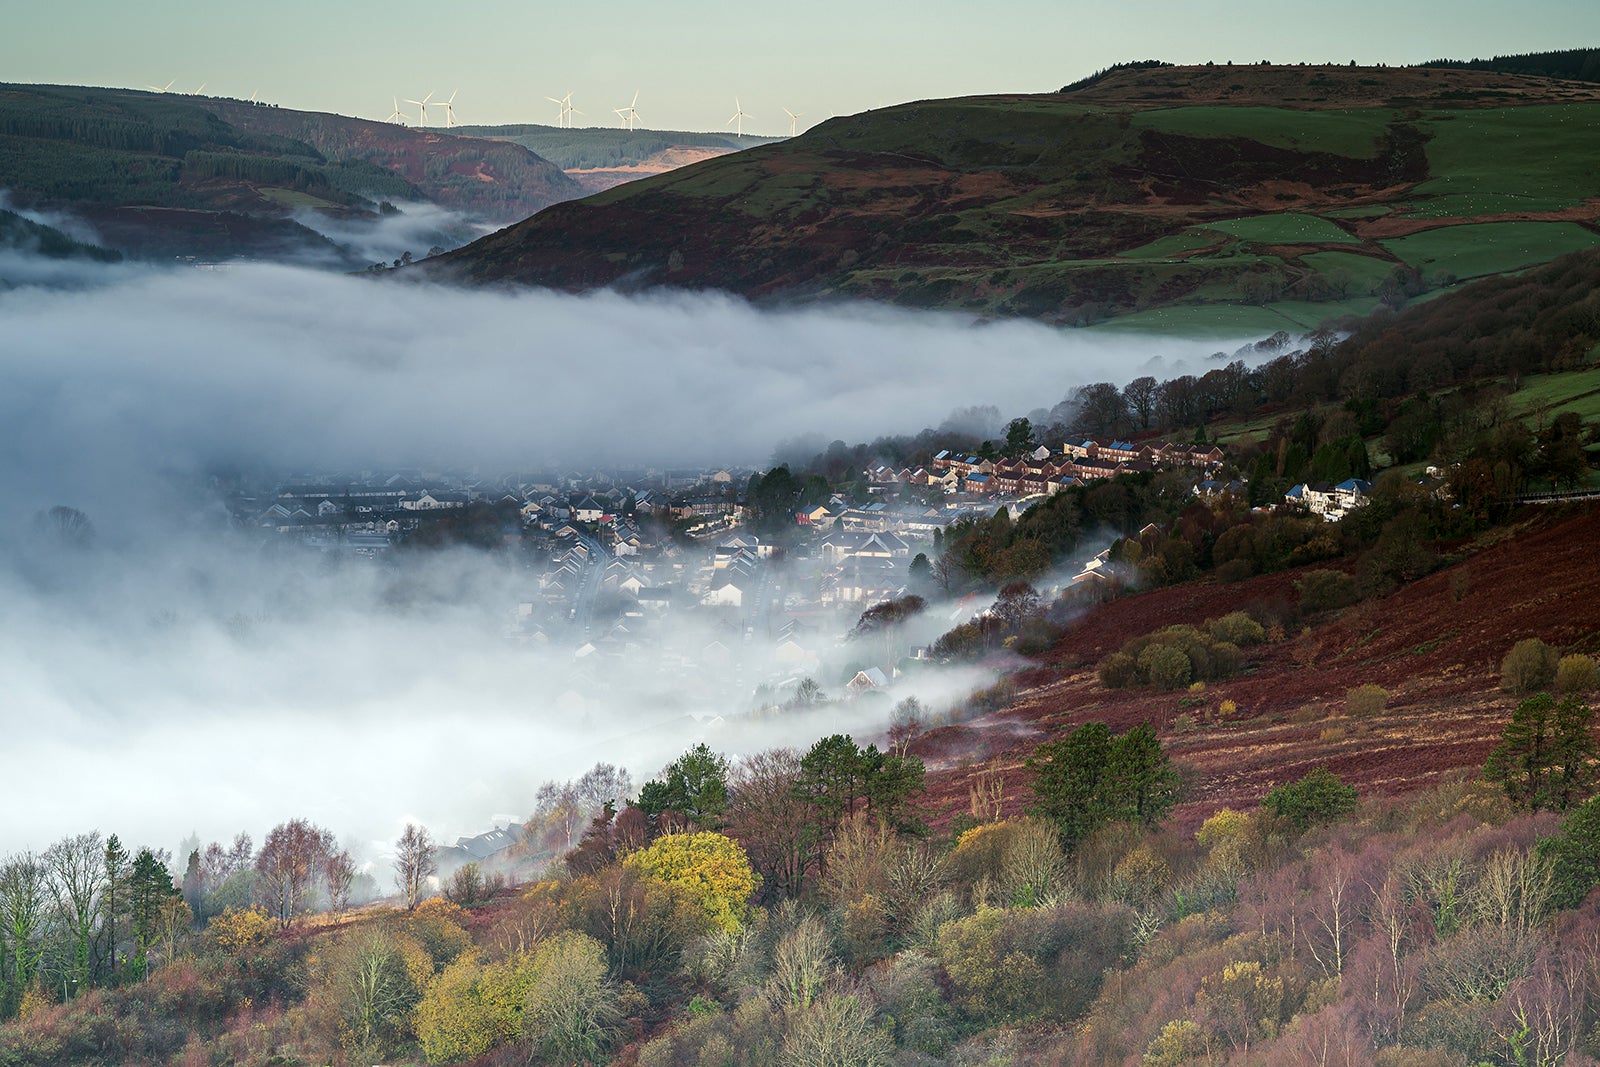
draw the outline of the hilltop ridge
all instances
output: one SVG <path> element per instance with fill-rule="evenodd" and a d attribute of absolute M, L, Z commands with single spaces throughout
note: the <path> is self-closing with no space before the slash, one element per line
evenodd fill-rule
<path fill-rule="evenodd" d="M 759 300 L 869 299 L 1084 325 L 1123 315 L 1135 324 L 1239 333 L 1309 328 L 1331 317 L 1369 311 L 1463 279 L 1503 273 L 1600 243 L 1599 86 L 1490 71 L 1340 67 L 1204 66 L 1117 70 L 1074 92 L 921 101 L 830 120 L 796 138 L 715 159 L 551 209 L 434 262 L 428 269 L 469 281 L 535 284 L 575 290 L 611 285 L 723 289 Z"/>
<path fill-rule="evenodd" d="M 110 247 L 143 256 L 309 256 L 363 266 L 305 222 L 323 218 L 353 224 L 378 221 L 388 203 L 430 203 L 492 225 L 516 221 L 555 201 L 581 195 L 580 187 L 555 166 L 521 146 L 335 115 L 298 111 L 242 101 L 120 89 L 0 84 L 0 186 L 20 208 L 64 211 L 88 221 Z"/>

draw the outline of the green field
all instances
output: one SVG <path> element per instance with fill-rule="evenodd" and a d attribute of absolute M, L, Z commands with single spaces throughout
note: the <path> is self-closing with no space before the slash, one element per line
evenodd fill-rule
<path fill-rule="evenodd" d="M 1593 104 L 1566 104 L 1430 114 L 1425 127 L 1433 135 L 1426 148 L 1431 172 L 1438 177 L 1415 190 L 1419 195 L 1501 194 L 1514 189 L 1518 195 L 1575 203 L 1600 194 L 1600 173 L 1595 166 L 1594 151 L 1600 140 L 1600 106 Z"/>
<path fill-rule="evenodd" d="M 1523 380 L 1522 387 L 1511 398 L 1512 406 L 1520 416 L 1542 408 L 1548 417 L 1565 412 L 1576 412 L 1585 420 L 1600 418 L 1600 367 L 1583 370 L 1546 375 L 1530 376 Z"/>
<path fill-rule="evenodd" d="M 1406 263 L 1422 270 L 1429 276 L 1447 273 L 1466 278 L 1514 270 L 1550 260 L 1560 255 L 1599 246 L 1600 236 L 1575 223 L 1561 222 L 1503 222 L 1450 226 L 1380 242 Z"/>
<path fill-rule="evenodd" d="M 1333 302 L 1308 302 L 1282 301 L 1265 305 L 1225 304 L 1180 305 L 1127 314 L 1091 327 L 1098 332 L 1166 333 L 1223 339 L 1257 338 L 1283 330 L 1296 334 L 1308 331 L 1327 319 L 1350 314 L 1368 314 L 1378 303 L 1370 297 Z"/>
<path fill-rule="evenodd" d="M 1343 273 L 1349 276 L 1351 283 L 1351 292 L 1369 293 L 1393 272 L 1395 265 L 1389 261 L 1372 256 L 1340 251 L 1312 252 L 1300 257 L 1305 264 L 1320 273 L 1327 274 Z"/>
<path fill-rule="evenodd" d="M 1197 137 L 1232 137 L 1253 140 L 1279 148 L 1328 152 L 1356 158 L 1374 158 L 1377 154 L 1376 144 L 1397 114 L 1383 109 L 1310 111 L 1263 107 L 1200 106 L 1146 111 L 1133 116 L 1134 127 Z"/>
<path fill-rule="evenodd" d="M 1326 219 L 1317 216 L 1294 213 L 1283 213 L 1216 222 L 1209 222 L 1190 228 L 1194 230 L 1213 230 L 1258 243 L 1271 244 L 1339 243 L 1359 243 L 1358 239 Z"/>

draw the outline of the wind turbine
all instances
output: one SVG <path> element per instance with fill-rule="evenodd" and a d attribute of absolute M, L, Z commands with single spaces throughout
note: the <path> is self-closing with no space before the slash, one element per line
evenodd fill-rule
<path fill-rule="evenodd" d="M 563 98 L 545 97 L 551 102 L 558 103 L 558 127 L 567 127 L 570 123 L 570 114 L 575 111 L 571 104 L 572 93 L 570 90 Z"/>
<path fill-rule="evenodd" d="M 198 96 L 202 94 L 208 83 L 202 82 L 199 87 L 195 90 L 190 95 Z"/>
<path fill-rule="evenodd" d="M 250 96 L 249 101 L 252 105 L 259 103 L 259 90 L 255 90 Z M 396 111 L 398 114 L 398 108 L 396 103 Z"/>
<path fill-rule="evenodd" d="M 639 94 L 637 90 L 631 104 L 625 107 L 612 110 L 618 116 L 623 128 L 633 130 L 635 121 L 640 121 L 640 117 L 637 112 L 636 105 Z"/>
<path fill-rule="evenodd" d="M 790 133 L 790 137 L 796 136 L 796 126 L 798 118 L 803 117 L 803 113 L 796 113 L 790 112 L 787 108 L 783 108 L 784 112 L 790 119 L 791 126 Z"/>
<path fill-rule="evenodd" d="M 393 105 L 393 109 L 390 116 L 384 121 L 392 122 L 404 125 L 404 116 L 398 106 L 398 97 L 392 97 Z M 254 102 L 254 97 L 251 101 Z"/>
<path fill-rule="evenodd" d="M 441 105 L 445 108 L 446 120 L 446 129 L 452 128 L 457 122 L 453 108 L 453 101 L 460 90 L 455 90 L 447 100 Z"/>
<path fill-rule="evenodd" d="M 426 106 L 431 101 L 432 91 L 421 100 L 408 99 L 406 102 L 410 104 L 416 104 L 419 108 L 419 127 L 426 127 Z"/>
<path fill-rule="evenodd" d="M 742 119 L 754 117 L 742 111 L 742 106 L 736 96 L 736 111 L 734 116 L 729 119 L 725 125 L 730 125 L 737 124 L 736 129 L 736 137 L 742 138 Z"/>
<path fill-rule="evenodd" d="M 162 87 L 157 87 L 153 85 L 147 85 L 147 90 L 157 93 L 167 93 L 175 83 L 176 79 L 173 80 L 168 82 L 166 86 Z"/>

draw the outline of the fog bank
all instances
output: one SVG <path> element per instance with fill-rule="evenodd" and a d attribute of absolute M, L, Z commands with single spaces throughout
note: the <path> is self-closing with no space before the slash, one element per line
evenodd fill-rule
<path fill-rule="evenodd" d="M 1018 415 L 1096 379 L 1124 381 L 1162 360 L 1160 374 L 1214 351 L 1215 343 L 1089 338 L 1023 322 L 975 325 L 963 318 L 866 306 L 769 312 L 721 296 L 472 292 L 255 265 L 199 272 L 50 265 L 42 280 L 88 287 L 0 290 L 0 627 L 1 715 L 17 802 L 0 808 L 0 851 L 42 847 L 63 834 L 95 828 L 166 848 L 193 829 L 209 840 L 303 815 L 359 840 L 389 842 L 407 818 L 422 819 L 445 836 L 482 830 L 492 812 L 529 810 L 541 779 L 574 776 L 598 758 L 629 765 L 640 782 L 703 733 L 688 720 L 740 711 L 649 665 L 596 680 L 563 647 L 532 651 L 503 638 L 504 617 L 538 577 L 481 554 L 442 553 L 401 569 L 330 561 L 233 529 L 211 486 L 217 471 L 303 472 L 422 465 L 498 472 L 569 467 L 763 464 L 779 439 L 812 433 L 854 441 L 937 424 L 953 407 L 986 402 Z M 825 732 L 877 730 L 888 712 L 882 702 L 837 708 L 830 719 L 776 722 L 738 741 L 805 745 Z M 34 537 L 33 516 L 57 503 L 83 510 L 98 530 L 94 549 L 73 549 Z M 976 674 L 946 681 L 952 688 L 984 681 Z"/>

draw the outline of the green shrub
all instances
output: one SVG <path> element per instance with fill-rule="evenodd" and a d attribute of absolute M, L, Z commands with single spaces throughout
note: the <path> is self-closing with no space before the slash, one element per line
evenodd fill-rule
<path fill-rule="evenodd" d="M 1511 693 L 1526 694 L 1549 687 L 1555 679 L 1559 665 L 1556 652 L 1539 639 L 1530 637 L 1517 642 L 1502 660 L 1500 689 Z"/>
<path fill-rule="evenodd" d="M 1265 631 L 1261 624 L 1244 611 L 1236 611 L 1217 619 L 1209 620 L 1206 625 L 1207 632 L 1215 641 L 1231 643 L 1236 646 L 1245 647 L 1262 643 L 1265 639 Z"/>
<path fill-rule="evenodd" d="M 1108 688 L 1121 688 L 1135 683 L 1138 679 L 1138 665 L 1133 656 L 1125 652 L 1119 651 L 1107 656 L 1100 664 L 1098 674 L 1101 684 Z"/>
<path fill-rule="evenodd" d="M 1133 949 L 1133 913 L 1124 906 L 1065 905 L 1025 909 L 985 909 L 943 927 L 937 953 L 949 979 L 957 1008 L 975 1023 L 1018 1022 L 1029 1019 L 1067 1020 L 1079 1016 L 1093 1001 L 1108 970 L 1125 964 Z"/>
<path fill-rule="evenodd" d="M 1308 614 L 1345 607 L 1355 603 L 1359 598 L 1359 588 L 1354 577 L 1339 571 L 1320 569 L 1306 572 L 1294 585 L 1300 593 L 1300 608 L 1303 613 Z"/>
<path fill-rule="evenodd" d="M 1374 684 L 1365 684 L 1349 690 L 1346 699 L 1346 712 L 1353 718 L 1369 718 L 1381 714 L 1386 710 L 1389 693 L 1381 687 Z"/>
<path fill-rule="evenodd" d="M 1146 647 L 1140 654 L 1136 664 L 1151 684 L 1163 689 L 1175 689 L 1188 684 L 1192 667 L 1190 659 L 1181 648 L 1170 645 L 1157 644 Z"/>
<path fill-rule="evenodd" d="M 1275 814 L 1290 821 L 1298 829 L 1305 829 L 1315 823 L 1334 820 L 1355 811 L 1360 799 L 1354 787 L 1347 785 L 1324 766 L 1316 768 L 1297 781 L 1276 787 L 1263 799 L 1263 806 Z"/>
<path fill-rule="evenodd" d="M 1219 583 L 1228 584 L 1240 582 L 1252 577 L 1254 571 L 1249 561 L 1242 559 L 1232 559 L 1216 567 L 1214 571 L 1214 575 Z"/>
<path fill-rule="evenodd" d="M 1597 671 L 1595 661 L 1587 655 L 1575 654 L 1560 658 L 1557 668 L 1554 684 L 1557 691 L 1564 694 L 1587 692 L 1595 687 Z"/>

